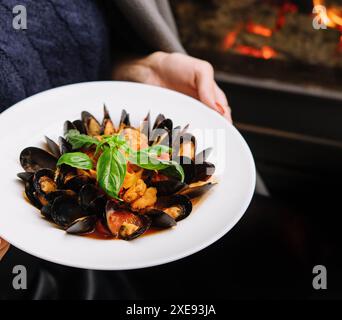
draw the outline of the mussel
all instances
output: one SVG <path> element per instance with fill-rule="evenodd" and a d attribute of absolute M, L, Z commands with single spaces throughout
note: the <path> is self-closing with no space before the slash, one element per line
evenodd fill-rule
<path fill-rule="evenodd" d="M 190 199 L 190 198 L 185 195 L 181 194 L 177 194 L 169 197 L 162 197 L 158 199 L 157 208 L 172 217 L 175 221 L 179 221 L 185 218 L 191 213 L 192 209 L 192 203 Z"/>
<path fill-rule="evenodd" d="M 89 113 L 90 112 L 84 111 L 83 111 L 81 115 L 83 124 L 88 135 L 91 136 L 97 136 L 101 134 L 101 126 L 94 116 Z"/>
<path fill-rule="evenodd" d="M 76 197 L 70 196 L 60 196 L 55 199 L 52 205 L 51 210 L 51 217 L 56 224 L 61 227 L 66 228 L 71 225 L 74 221 L 78 219 L 89 215 L 79 204 Z"/>
<path fill-rule="evenodd" d="M 95 230 L 97 220 L 96 216 L 92 215 L 91 216 L 87 216 L 79 218 L 74 221 L 67 227 L 66 232 L 70 234 L 74 234 L 79 235 L 91 233 Z"/>
<path fill-rule="evenodd" d="M 175 219 L 168 214 L 161 210 L 153 209 L 152 209 L 145 213 L 145 214 L 149 216 L 151 219 L 151 227 L 160 228 L 169 228 L 175 226 L 177 223 Z"/>
<path fill-rule="evenodd" d="M 48 147 L 48 148 L 53 155 L 58 159 L 61 155 L 60 149 L 57 143 L 55 142 L 51 139 L 46 136 L 45 137 L 46 143 Z"/>
<path fill-rule="evenodd" d="M 28 147 L 23 150 L 20 155 L 20 162 L 23 168 L 26 172 L 35 172 L 39 170 L 40 169 L 48 168 L 49 169 L 56 170 L 57 158 L 52 155 L 46 151 L 42 149 L 35 147 Z"/>
<path fill-rule="evenodd" d="M 113 123 L 111 119 L 108 111 L 105 105 L 104 108 L 104 116 L 102 124 L 102 131 L 104 135 L 111 135 L 115 134 L 116 131 Z"/>
<path fill-rule="evenodd" d="M 151 224 L 151 221 L 148 216 L 142 215 L 138 215 L 132 212 L 118 208 L 117 204 L 113 201 L 108 201 L 106 208 L 106 223 L 108 228 L 112 235 L 116 238 L 127 240 L 131 240 L 136 238 L 140 236 L 147 230 L 148 230 Z"/>
<path fill-rule="evenodd" d="M 45 202 L 41 197 L 45 198 L 49 193 L 54 192 L 57 190 L 57 185 L 55 181 L 54 180 L 54 171 L 50 169 L 40 169 L 34 174 L 33 181 L 33 185 L 35 189 L 36 193 L 42 203 L 45 204 Z"/>

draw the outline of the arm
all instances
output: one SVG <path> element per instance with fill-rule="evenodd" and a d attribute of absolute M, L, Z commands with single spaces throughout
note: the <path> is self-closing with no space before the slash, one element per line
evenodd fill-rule
<path fill-rule="evenodd" d="M 179 53 L 172 53 L 156 52 L 142 58 L 127 58 L 119 61 L 114 67 L 112 76 L 114 80 L 123 80 L 134 81 L 163 87 L 175 90 L 193 97 L 199 100 L 211 108 L 223 115 L 227 120 L 231 122 L 231 112 L 225 95 L 215 82 L 214 77 L 214 72 L 213 68 L 208 62 Z"/>
<path fill-rule="evenodd" d="M 4 240 L 1 237 L 0 240 L 0 260 L 1 260 L 9 248 L 9 244 Z"/>

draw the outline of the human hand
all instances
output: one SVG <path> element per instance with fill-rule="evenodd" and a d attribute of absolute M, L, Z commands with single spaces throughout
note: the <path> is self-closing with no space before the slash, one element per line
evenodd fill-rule
<path fill-rule="evenodd" d="M 1 260 L 8 250 L 10 245 L 9 244 L 9 243 L 4 240 L 1 237 L 0 240 L 0 260 Z"/>
<path fill-rule="evenodd" d="M 221 114 L 230 122 L 232 122 L 231 115 L 231 111 L 228 105 L 227 99 L 223 91 L 219 88 L 214 79 L 214 71 L 212 66 L 208 62 L 179 53 L 172 53 L 156 52 L 141 59 L 129 59 L 116 65 L 113 71 L 113 79 L 118 80 L 124 80 L 140 82 L 163 87 L 175 90 L 193 97 L 199 100 L 208 106 Z"/>

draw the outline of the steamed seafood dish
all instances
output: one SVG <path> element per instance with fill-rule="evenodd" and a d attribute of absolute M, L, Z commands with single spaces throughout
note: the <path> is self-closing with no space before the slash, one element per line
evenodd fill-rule
<path fill-rule="evenodd" d="M 81 119 L 65 122 L 62 136 L 56 142 L 46 136 L 46 150 L 32 146 L 24 149 L 20 155 L 20 163 L 25 171 L 17 174 L 24 183 L 25 196 L 29 202 L 39 210 L 42 216 L 56 226 L 70 234 L 83 235 L 99 235 L 104 238 L 130 240 L 137 238 L 149 230 L 157 230 L 175 227 L 179 221 L 188 217 L 192 211 L 194 199 L 200 197 L 214 185 L 211 178 L 215 170 L 215 165 L 207 161 L 211 148 L 200 151 L 196 150 L 196 137 L 188 131 L 188 126 L 182 127 L 174 125 L 171 119 L 159 113 L 152 125 L 149 113 L 138 127 L 131 126 L 129 115 L 124 109 L 117 124 L 111 118 L 105 106 L 102 123 L 87 111 L 82 112 Z"/>

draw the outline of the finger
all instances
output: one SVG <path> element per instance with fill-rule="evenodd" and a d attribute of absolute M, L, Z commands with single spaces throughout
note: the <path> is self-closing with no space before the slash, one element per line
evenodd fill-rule
<path fill-rule="evenodd" d="M 216 104 L 220 107 L 223 115 L 230 123 L 232 123 L 231 110 L 228 104 L 228 102 L 225 93 L 220 89 L 216 83 L 215 84 L 216 100 Z"/>
<path fill-rule="evenodd" d="M 209 63 L 205 62 L 201 62 L 197 68 L 195 72 L 195 82 L 196 88 L 198 92 L 198 99 L 205 104 L 219 113 L 223 114 L 223 110 L 218 106 L 216 104 L 216 93 L 214 77 L 214 72 L 212 67 Z"/>
<path fill-rule="evenodd" d="M 1 260 L 8 250 L 10 245 L 9 244 L 9 243 L 4 240 L 0 238 L 0 260 Z"/>

